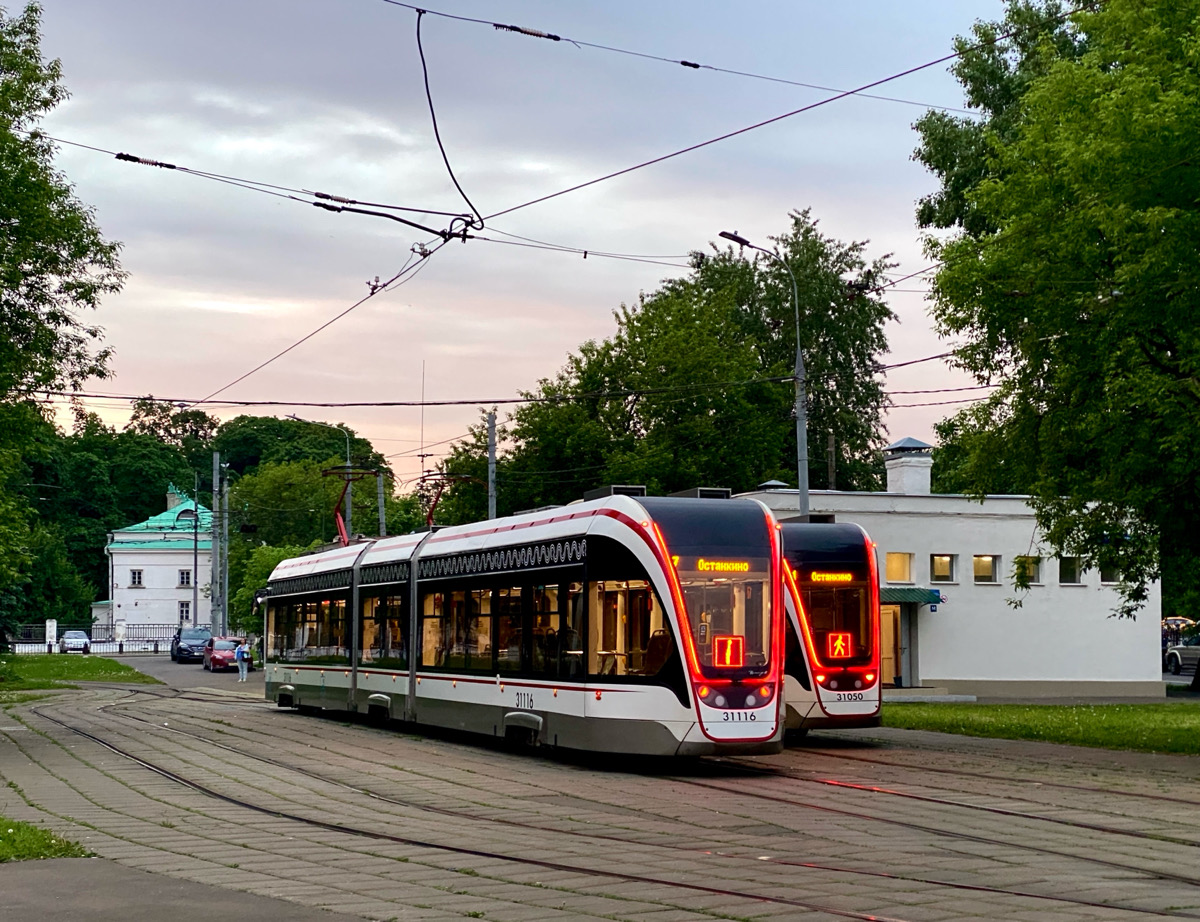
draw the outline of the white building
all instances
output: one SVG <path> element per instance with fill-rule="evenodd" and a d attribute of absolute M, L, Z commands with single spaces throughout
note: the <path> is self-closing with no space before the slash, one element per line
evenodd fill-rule
<path fill-rule="evenodd" d="M 942 687 L 952 693 L 1014 697 L 1073 697 L 1106 696 L 1162 697 L 1159 586 L 1153 585 L 1145 607 L 1134 621 L 1111 616 L 1118 605 L 1117 574 L 1082 570 L 1075 558 L 1054 558 L 1043 544 L 1033 512 L 1024 496 L 989 496 L 982 502 L 963 495 L 930 494 L 931 446 L 907 438 L 889 447 L 887 493 L 812 492 L 811 515 L 860 524 L 876 544 L 881 582 L 883 679 L 893 685 Z M 747 494 L 767 504 L 779 520 L 797 515 L 797 492 L 789 489 L 767 489 Z M 1013 577 L 1016 566 L 1028 568 L 1031 585 L 1026 591 L 1015 588 Z"/>
<path fill-rule="evenodd" d="M 167 495 L 167 510 L 145 521 L 113 532 L 106 549 L 109 560 L 110 603 L 107 607 L 108 623 L 97 623 L 97 629 L 111 629 L 122 621 L 127 625 L 210 624 L 210 594 L 212 513 L 201 504 L 197 520 L 195 502 L 181 494 L 173 485 Z"/>

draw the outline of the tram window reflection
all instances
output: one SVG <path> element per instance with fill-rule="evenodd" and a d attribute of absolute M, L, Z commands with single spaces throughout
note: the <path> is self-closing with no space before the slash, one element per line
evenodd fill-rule
<path fill-rule="evenodd" d="M 421 623 L 421 639 L 420 662 L 423 666 L 442 666 L 446 657 L 447 637 L 444 594 L 439 592 L 427 592 L 422 594 Z"/>
<path fill-rule="evenodd" d="M 584 584 L 580 582 L 573 582 L 567 585 L 567 603 L 564 615 L 564 622 L 559 634 L 559 677 L 570 679 L 582 679 L 584 675 L 584 652 L 583 629 L 586 598 L 584 591 Z"/>
<path fill-rule="evenodd" d="M 669 657 L 674 644 L 662 607 L 647 580 L 608 580 L 589 583 L 588 595 L 590 606 L 599 616 L 592 619 L 589 635 L 588 672 L 595 676 L 648 676 L 657 674 Z"/>
<path fill-rule="evenodd" d="M 558 650 L 561 616 L 560 607 L 560 590 L 558 586 L 537 585 L 533 587 L 532 598 L 532 669 L 535 674 L 553 676 L 557 671 Z"/>
<path fill-rule="evenodd" d="M 271 644 L 269 655 L 274 661 L 320 664 L 349 664 L 349 651 L 347 643 L 346 603 L 344 598 L 327 598 L 317 600 L 293 601 L 284 604 L 273 604 L 269 609 Z"/>
<path fill-rule="evenodd" d="M 496 669 L 500 672 L 512 673 L 521 671 L 522 665 L 522 588 L 518 587 L 498 589 L 495 594 L 495 616 L 497 620 L 496 643 Z"/>
<path fill-rule="evenodd" d="M 408 630 L 407 599 L 403 594 L 382 597 L 368 598 L 363 601 L 361 632 L 361 649 L 360 663 L 382 669 L 407 669 L 406 639 Z"/>

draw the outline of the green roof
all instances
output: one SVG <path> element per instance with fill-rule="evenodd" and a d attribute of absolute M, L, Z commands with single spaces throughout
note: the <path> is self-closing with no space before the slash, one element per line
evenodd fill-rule
<path fill-rule="evenodd" d="M 193 532 L 192 511 L 198 507 L 193 499 L 183 499 L 179 504 L 138 524 L 118 529 L 123 532 Z M 210 531 L 212 526 L 212 512 L 202 505 L 199 505 L 198 531 Z"/>
<path fill-rule="evenodd" d="M 109 550 L 119 549 L 124 550 L 191 550 L 195 547 L 202 551 L 211 550 L 211 540 L 205 538 L 194 542 L 190 539 L 182 538 L 169 538 L 171 539 L 135 541 L 114 541 L 107 546 Z"/>
<path fill-rule="evenodd" d="M 886 604 L 913 603 L 920 605 L 937 604 L 941 602 L 940 591 L 917 587 L 883 587 L 880 591 L 880 602 Z"/>

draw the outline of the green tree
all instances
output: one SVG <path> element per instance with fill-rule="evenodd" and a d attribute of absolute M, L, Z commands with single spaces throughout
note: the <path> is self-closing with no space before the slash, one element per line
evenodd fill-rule
<path fill-rule="evenodd" d="M 279 547 L 261 545 L 248 549 L 238 583 L 231 582 L 231 603 L 229 615 L 230 628 L 236 633 L 249 633 L 261 635 L 263 627 L 262 614 L 253 610 L 257 592 L 266 586 L 271 572 L 282 561 L 305 553 L 309 548 L 294 545 Z"/>
<path fill-rule="evenodd" d="M 96 308 L 104 295 L 118 291 L 124 278 L 117 259 L 118 245 L 104 240 L 91 209 L 76 198 L 67 179 L 53 167 L 54 145 L 38 130 L 39 120 L 67 97 L 58 61 L 44 61 L 40 45 L 40 8 L 33 3 L 15 17 L 0 8 L 0 597 L 5 598 L 0 619 L 6 619 L 29 600 L 37 582 L 31 569 L 40 561 L 57 565 L 62 557 L 51 547 L 57 532 L 41 527 L 28 496 L 26 458 L 34 438 L 46 424 L 44 414 L 26 399 L 37 390 L 76 390 L 89 377 L 106 375 L 109 352 L 100 346 L 100 329 L 84 321 L 86 311 Z M 75 591 L 75 579 L 64 575 L 64 599 Z"/>
<path fill-rule="evenodd" d="M 0 10 L 0 399 L 37 390 L 76 388 L 88 377 L 107 375 L 108 350 L 99 347 L 100 330 L 83 322 L 81 313 L 97 307 L 102 296 L 119 291 L 124 277 L 117 260 L 118 245 L 103 239 L 91 209 L 75 198 L 68 180 L 53 167 L 53 144 L 36 129 L 39 120 L 67 97 L 59 62 L 42 60 L 39 32 L 41 9 L 32 3 L 15 18 Z"/>
<path fill-rule="evenodd" d="M 1020 97 L 1017 123 L 1010 133 L 990 132 L 985 138 L 994 168 L 965 194 L 970 209 L 980 215 L 983 229 L 929 242 L 932 254 L 943 262 L 934 286 L 934 317 L 942 333 L 961 342 L 955 359 L 981 381 L 1000 384 L 986 412 L 1017 467 L 1029 472 L 1034 505 L 1048 542 L 1062 553 L 1080 555 L 1091 566 L 1119 567 L 1124 576 L 1122 615 L 1133 615 L 1145 600 L 1148 582 L 1164 574 L 1164 556 L 1176 560 L 1176 605 L 1200 603 L 1200 455 L 1194 444 L 1200 420 L 1200 272 L 1195 256 L 1200 240 L 1200 176 L 1194 168 L 1200 125 L 1200 0 L 1164 4 L 1138 0 L 1110 0 L 1095 11 L 1075 13 L 1072 20 L 1087 40 L 1080 56 L 1049 60 Z"/>
<path fill-rule="evenodd" d="M 236 474 L 252 473 L 261 465 L 269 463 L 304 461 L 329 461 L 331 465 L 344 465 L 346 457 L 345 436 L 342 430 L 330 427 L 338 424 L 318 424 L 299 420 L 241 415 L 221 424 L 208 449 L 220 452 L 224 463 Z M 351 462 L 356 467 L 391 472 L 386 459 L 374 449 L 370 441 L 357 435 L 350 429 Z"/>
<path fill-rule="evenodd" d="M 127 431 L 152 436 L 165 444 L 178 447 L 194 469 L 203 470 L 212 450 L 210 446 L 220 422 L 200 409 L 181 409 L 168 402 L 156 401 L 152 396 L 134 401 L 130 420 L 126 427 Z"/>
<path fill-rule="evenodd" d="M 704 485 L 746 490 L 768 478 L 794 479 L 796 457 L 792 382 L 795 348 L 795 317 L 790 276 L 774 259 L 748 259 L 733 249 L 717 250 L 710 256 L 695 255 L 693 272 L 616 311 L 616 333 L 606 341 L 584 343 L 555 378 L 543 380 L 499 430 L 505 444 L 498 463 L 498 512 L 503 513 L 574 500 L 586 489 L 604 483 L 639 483 L 660 494 Z M 816 451 L 810 453 L 810 481 L 815 488 L 827 485 L 826 440 L 832 432 L 838 447 L 838 486 L 868 488 L 877 484 L 883 393 L 875 373 L 878 354 L 886 348 L 882 325 L 894 315 L 875 294 L 890 263 L 865 261 L 863 243 L 843 243 L 821 234 L 808 211 L 791 213 L 787 233 L 772 239 L 797 278 L 808 386 L 808 430 Z M 443 473 L 456 479 L 438 513 L 441 521 L 466 521 L 482 517 L 486 509 L 486 433 L 482 425 L 454 447 L 442 466 Z"/>

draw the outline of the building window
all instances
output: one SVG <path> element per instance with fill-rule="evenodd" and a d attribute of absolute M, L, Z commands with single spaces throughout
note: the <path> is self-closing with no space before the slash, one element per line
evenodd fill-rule
<path fill-rule="evenodd" d="M 129 583 L 130 587 L 143 587 L 143 571 L 140 569 L 131 569 Z"/>
<path fill-rule="evenodd" d="M 973 559 L 974 583 L 998 583 L 1000 557 L 995 555 L 976 555 Z"/>
<path fill-rule="evenodd" d="M 908 583 L 912 582 L 912 553 L 887 552 L 885 560 L 885 575 L 888 582 Z"/>
<path fill-rule="evenodd" d="M 1114 565 L 1109 565 L 1100 567 L 1100 580 L 1102 584 L 1115 584 L 1121 582 L 1122 576 L 1120 569 Z"/>
<path fill-rule="evenodd" d="M 1028 556 L 1018 556 L 1015 561 L 1017 576 L 1024 579 L 1029 584 L 1041 584 L 1041 568 L 1042 562 L 1040 557 Z"/>
<path fill-rule="evenodd" d="M 192 571 L 189 569 L 181 569 L 178 571 L 179 575 L 179 587 L 184 588 L 190 587 L 192 584 Z"/>
<path fill-rule="evenodd" d="M 1080 558 L 1076 557 L 1062 557 L 1059 561 L 1059 583 L 1065 585 L 1078 585 L 1082 583 L 1082 568 L 1080 564 Z"/>
<path fill-rule="evenodd" d="M 181 601 L 178 603 L 179 619 L 182 622 L 190 621 L 191 617 L 191 601 Z"/>
<path fill-rule="evenodd" d="M 930 562 L 930 576 L 931 582 L 940 582 L 945 583 L 954 582 L 956 578 L 957 562 L 957 555 L 941 554 L 943 555 L 931 555 Z"/>

